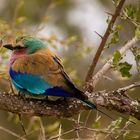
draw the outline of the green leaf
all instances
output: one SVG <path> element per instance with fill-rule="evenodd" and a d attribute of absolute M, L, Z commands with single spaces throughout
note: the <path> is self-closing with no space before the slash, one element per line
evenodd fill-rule
<path fill-rule="evenodd" d="M 121 59 L 121 55 L 119 51 L 117 50 L 116 50 L 113 55 L 113 65 L 115 65 L 115 66 L 119 64 L 119 62 Z"/>
<path fill-rule="evenodd" d="M 112 37 L 111 35 L 111 40 L 110 40 L 108 44 L 107 42 L 106 48 L 109 48 L 111 46 L 109 45 L 117 44 L 119 41 L 119 31 L 120 31 L 124 28 L 120 25 L 116 25 L 111 31 Z"/>
<path fill-rule="evenodd" d="M 118 31 L 114 33 L 111 39 L 111 40 L 110 44 L 115 44 L 119 42 L 119 35 Z"/>
<path fill-rule="evenodd" d="M 119 71 L 121 72 L 122 77 L 130 77 L 131 76 L 130 71 L 130 70 L 132 67 L 132 65 L 127 62 L 120 62 L 122 63 L 119 62 L 121 59 L 122 58 L 120 52 L 117 50 L 116 50 L 113 55 L 113 64 L 114 68 L 115 68 Z"/>
<path fill-rule="evenodd" d="M 122 63 L 119 63 L 118 68 L 122 75 L 122 77 L 130 77 L 131 76 L 130 71 L 130 70 L 132 67 L 132 65 L 126 62 Z"/>

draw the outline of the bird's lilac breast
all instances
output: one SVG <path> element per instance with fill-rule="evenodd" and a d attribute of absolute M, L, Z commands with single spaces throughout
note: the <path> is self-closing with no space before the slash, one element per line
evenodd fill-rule
<path fill-rule="evenodd" d="M 10 67 L 14 62 L 15 60 L 21 57 L 26 56 L 26 50 L 24 49 L 20 51 L 13 51 L 10 58 L 9 63 Z"/>

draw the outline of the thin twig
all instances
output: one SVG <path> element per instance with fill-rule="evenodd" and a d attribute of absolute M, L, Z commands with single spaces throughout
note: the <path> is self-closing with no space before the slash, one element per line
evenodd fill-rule
<path fill-rule="evenodd" d="M 85 123 L 79 120 L 76 120 L 72 118 L 66 118 L 68 121 L 71 121 L 76 124 L 79 123 L 79 124 L 84 124 Z M 79 116 L 79 115 L 78 115 Z M 79 118 L 79 117 L 78 118 Z M 79 122 L 78 122 L 79 121 Z"/>
<path fill-rule="evenodd" d="M 87 130 L 99 133 L 108 133 L 106 134 L 110 133 L 108 134 L 112 133 L 103 129 L 93 129 L 88 127 L 82 126 L 78 127 L 77 127 L 68 131 L 65 132 L 60 135 L 57 135 L 48 139 L 49 140 L 53 140 L 58 138 L 59 137 L 70 133 L 73 132 L 80 130 L 85 130 L 83 129 Z"/>
<path fill-rule="evenodd" d="M 81 126 L 80 125 L 81 113 L 79 113 L 77 120 L 77 127 Z M 77 137 L 78 140 L 80 139 L 80 137 L 79 130 L 76 131 Z"/>
<path fill-rule="evenodd" d="M 46 137 L 45 134 L 45 129 L 43 125 L 42 121 L 40 117 L 37 118 L 37 119 L 40 124 L 40 130 L 41 140 L 46 140 L 45 137 Z M 40 139 L 39 138 L 39 140 L 40 140 Z"/>
<path fill-rule="evenodd" d="M 123 91 L 124 92 L 131 89 L 136 87 L 140 87 L 140 81 L 139 81 L 137 82 L 136 82 L 132 84 L 122 88 L 120 88 L 116 91 L 120 92 Z"/>
<path fill-rule="evenodd" d="M 59 136 L 58 139 L 59 140 L 61 140 L 62 128 L 62 124 L 60 124 L 58 136 Z"/>
<path fill-rule="evenodd" d="M 131 123 L 128 121 L 128 123 L 127 121 L 120 132 L 120 134 L 119 134 L 114 138 L 117 139 L 118 139 L 128 127 Z"/>
<path fill-rule="evenodd" d="M 26 136 L 27 134 L 22 120 L 22 115 L 20 114 L 18 114 L 20 124 L 23 131 Z"/>
<path fill-rule="evenodd" d="M 59 137 L 67 134 L 72 132 L 76 131 L 76 127 L 75 129 L 70 130 L 63 133 L 61 135 L 57 135 L 48 139 L 49 140 L 53 140 L 59 138 Z"/>
<path fill-rule="evenodd" d="M 81 113 L 79 113 L 78 116 L 77 121 L 78 126 L 79 125 L 81 117 Z"/>
<path fill-rule="evenodd" d="M 31 131 L 26 135 L 20 136 L 23 138 L 26 138 L 32 134 L 36 132 L 37 133 L 38 132 L 39 134 L 40 128 L 37 128 Z M 19 139 L 16 140 L 21 140 L 21 138 Z"/>
<path fill-rule="evenodd" d="M 87 123 L 91 114 L 92 110 L 89 110 L 89 111 L 86 117 L 85 121 L 84 126 L 87 126 Z"/>
<path fill-rule="evenodd" d="M 113 62 L 113 58 L 109 59 L 111 60 L 108 60 L 106 64 L 93 76 L 91 80 L 86 83 L 86 87 L 84 88 L 86 88 L 88 92 L 92 92 L 95 87 L 99 81 L 100 81 L 103 76 L 112 66 Z M 140 38 L 135 37 L 123 46 L 121 48 L 119 51 L 122 57 L 126 52 L 127 50 L 133 47 L 134 47 L 134 46 L 140 39 Z"/>
<path fill-rule="evenodd" d="M 93 59 L 92 63 L 87 74 L 86 79 L 85 81 L 87 82 L 91 79 L 93 75 L 93 73 L 97 64 L 98 61 L 103 50 L 107 40 L 111 32 L 109 31 L 111 31 L 116 20 L 118 16 L 119 16 L 123 6 L 125 2 L 125 0 L 121 0 L 117 7 L 116 8 L 115 12 L 110 21 L 110 23 L 109 23 L 105 33 L 103 37 L 102 36 L 102 40 L 99 46 L 94 58 Z M 86 84 L 88 83 L 85 83 L 85 88 L 86 86 Z"/>
<path fill-rule="evenodd" d="M 11 134 L 12 136 L 16 136 L 15 137 L 20 139 L 21 140 L 26 140 L 26 139 L 17 134 L 12 131 L 5 128 L 1 126 L 0 125 L 0 130 L 2 130 L 6 132 L 7 133 Z"/>

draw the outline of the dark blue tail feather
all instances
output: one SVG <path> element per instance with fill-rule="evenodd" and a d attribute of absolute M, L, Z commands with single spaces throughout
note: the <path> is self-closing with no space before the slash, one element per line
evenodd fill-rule
<path fill-rule="evenodd" d="M 86 104 L 86 105 L 92 109 L 95 109 L 103 114 L 113 120 L 115 119 L 113 118 L 107 114 L 102 111 L 98 109 L 97 108 L 95 104 L 88 100 L 82 100 L 82 102 Z"/>
<path fill-rule="evenodd" d="M 82 102 L 86 104 L 86 105 L 92 109 L 97 109 L 96 105 L 88 100 L 82 100 Z"/>
<path fill-rule="evenodd" d="M 106 116 L 113 120 L 115 119 L 113 118 L 107 114 L 97 108 L 95 104 L 88 100 L 81 100 L 82 102 L 86 104 L 86 105 L 92 109 L 95 109 Z M 123 116 L 120 116 L 127 121 L 131 122 L 131 123 L 135 124 L 135 122 L 134 122 L 130 120 L 129 120 Z"/>

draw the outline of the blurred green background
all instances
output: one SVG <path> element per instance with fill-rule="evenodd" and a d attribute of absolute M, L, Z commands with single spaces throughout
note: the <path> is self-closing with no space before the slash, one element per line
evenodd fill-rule
<path fill-rule="evenodd" d="M 115 8 L 114 2 L 118 0 L 43 0 L 0 0 L 0 36 L 4 43 L 13 42 L 16 37 L 27 34 L 35 36 L 44 39 L 48 44 L 49 48 L 55 52 L 62 60 L 65 67 L 66 71 L 77 85 L 81 89 L 92 59 L 101 40 L 99 36 L 95 32 L 95 31 L 102 35 L 105 31 L 107 27 L 107 19 L 110 19 L 109 15 L 105 12 L 113 13 Z M 116 130 L 115 126 L 112 126 L 111 120 L 103 116 L 98 121 L 97 118 L 96 111 L 91 112 L 87 111 L 75 116 L 71 119 L 60 119 L 53 117 L 44 117 L 42 118 L 26 116 L 22 116 L 25 127 L 29 133 L 27 139 L 35 140 L 38 139 L 43 139 L 41 133 L 40 125 L 43 125 L 47 139 L 58 134 L 61 126 L 62 133 L 71 130 L 76 126 L 73 120 L 77 120 L 80 116 L 80 121 L 83 122 L 87 120 L 87 127 L 91 128 L 102 129 L 104 130 L 108 128 L 110 129 L 115 128 L 115 131 L 112 130 L 112 135 L 108 135 L 105 139 L 110 140 L 115 135 L 120 135 L 118 139 L 127 139 L 127 136 L 134 136 L 131 138 L 139 139 L 140 134 L 139 129 L 140 129 L 139 122 L 135 125 L 130 125 L 127 132 L 120 134 L 121 130 L 125 126 L 125 122 L 118 119 L 116 123 L 121 122 Z M 131 72 L 132 76 L 130 78 L 122 77 L 118 71 L 110 71 L 105 75 L 109 78 L 103 78 L 97 86 L 95 90 L 114 90 L 139 80 L 139 74 L 136 68 L 135 59 L 131 51 L 128 51 L 123 59 L 133 65 Z M 136 26 L 128 19 L 118 18 L 116 24 L 121 26 L 118 32 L 117 41 L 111 44 L 109 48 L 106 48 L 97 66 L 96 71 L 103 66 L 103 65 L 111 56 L 114 50 L 120 48 L 123 44 L 134 36 Z M 24 135 L 17 116 L 0 110 L 0 140 L 14 140 L 18 138 L 8 133 L 3 131 L 2 127 L 12 131 L 19 135 Z M 7 76 L 4 74 L 7 69 L 8 58 L 11 53 L 1 48 L 0 63 L 0 91 L 9 91 L 10 86 L 7 82 Z M 79 134 L 81 139 L 93 139 L 92 136 L 100 140 L 104 138 L 108 133 L 98 133 L 86 130 L 82 130 Z M 140 8 L 140 0 L 127 0 L 124 6 L 129 6 L 131 5 L 136 8 Z M 60 139 L 76 139 L 79 135 L 74 131 L 60 137 Z M 140 88 L 136 88 L 138 89 L 130 91 L 130 96 L 136 99 L 140 98 L 139 94 Z M 111 110 L 106 112 L 117 119 L 119 115 L 115 115 Z M 136 19 L 140 21 L 140 16 Z M 88 113 L 90 118 L 87 119 Z"/>

